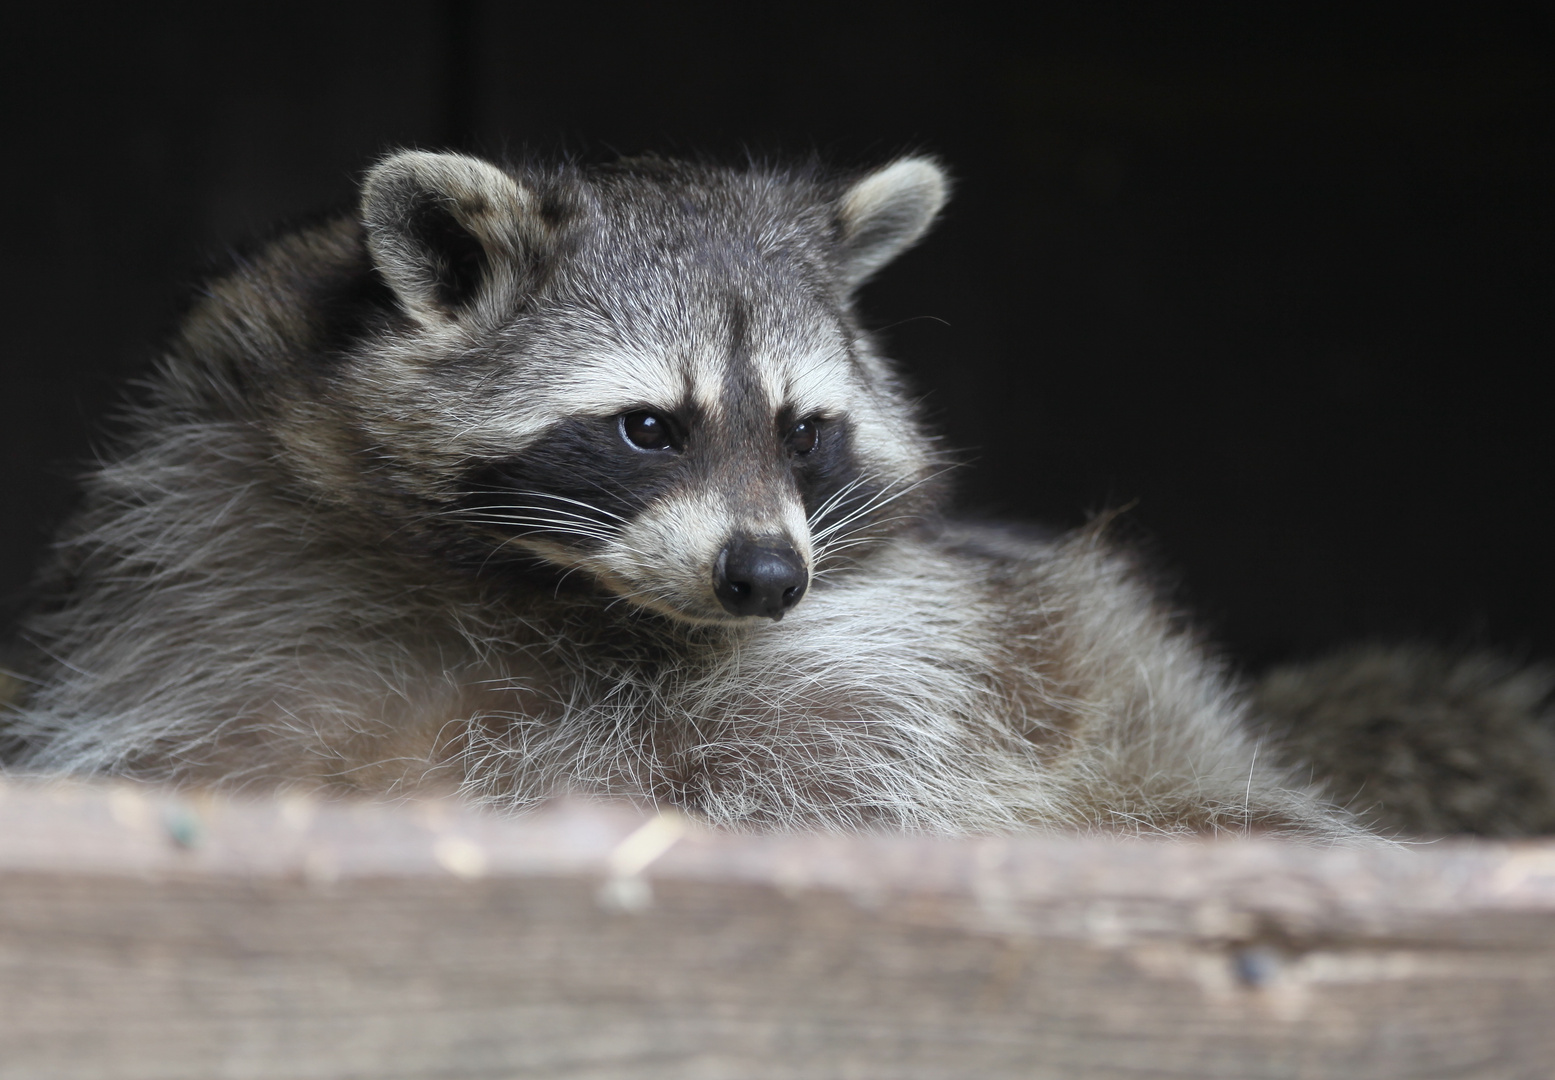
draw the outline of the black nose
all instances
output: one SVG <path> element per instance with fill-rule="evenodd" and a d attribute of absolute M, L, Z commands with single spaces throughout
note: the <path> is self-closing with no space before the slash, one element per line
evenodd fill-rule
<path fill-rule="evenodd" d="M 729 543 L 719 555 L 714 572 L 714 591 L 727 611 L 738 616 L 765 616 L 776 620 L 797 603 L 806 590 L 809 576 L 803 559 L 790 543 L 781 538 L 769 537 L 760 539 L 738 538 Z"/>

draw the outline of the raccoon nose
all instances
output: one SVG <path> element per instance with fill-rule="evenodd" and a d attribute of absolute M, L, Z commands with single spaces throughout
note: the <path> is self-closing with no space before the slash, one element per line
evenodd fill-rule
<path fill-rule="evenodd" d="M 764 616 L 777 620 L 798 602 L 806 590 L 809 576 L 804 560 L 788 541 L 780 538 L 770 537 L 760 539 L 738 538 L 729 543 L 719 555 L 714 572 L 715 592 L 724 608 L 732 614 L 742 616 Z"/>

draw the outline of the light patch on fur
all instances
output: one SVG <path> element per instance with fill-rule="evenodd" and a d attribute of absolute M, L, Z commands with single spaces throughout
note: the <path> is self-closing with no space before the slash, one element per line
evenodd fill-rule
<path fill-rule="evenodd" d="M 843 415 L 856 405 L 868 405 L 860 399 L 863 395 L 846 352 L 839 346 L 821 348 L 803 355 L 786 355 L 773 351 L 760 353 L 751 360 L 766 399 L 779 407 L 787 407 L 798 417 Z"/>
<path fill-rule="evenodd" d="M 608 415 L 645 407 L 667 413 L 677 407 L 685 397 L 688 387 L 701 387 L 707 381 L 663 355 L 617 348 L 592 350 L 574 357 L 556 372 L 535 372 L 534 387 L 538 392 L 529 408 L 548 421 L 574 415 Z M 701 397 L 711 393 L 703 388 Z"/>

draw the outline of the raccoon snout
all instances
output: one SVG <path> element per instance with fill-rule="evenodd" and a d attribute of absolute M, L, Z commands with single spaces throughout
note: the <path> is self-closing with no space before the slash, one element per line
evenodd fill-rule
<path fill-rule="evenodd" d="M 809 576 L 805 561 L 787 540 L 775 536 L 757 539 L 742 537 L 729 542 L 720 553 L 714 568 L 714 590 L 724 608 L 736 616 L 763 616 L 778 620 L 801 599 L 807 588 Z"/>

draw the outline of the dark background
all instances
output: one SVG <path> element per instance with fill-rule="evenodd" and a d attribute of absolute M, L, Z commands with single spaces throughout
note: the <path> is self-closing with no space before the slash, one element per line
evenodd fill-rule
<path fill-rule="evenodd" d="M 957 196 L 938 233 L 866 291 L 866 309 L 921 388 L 945 433 L 976 456 L 962 483 L 967 509 L 1073 525 L 1099 509 L 1127 505 L 1125 531 L 1150 552 L 1214 636 L 1250 665 L 1366 637 L 1419 637 L 1555 657 L 1547 389 L 1555 315 L 1550 202 L 1555 180 L 1551 7 L 1402 7 L 1080 3 L 1027 8 L 1025 24 L 971 18 L 963 5 L 867 7 L 602 5 L 380 0 L 375 3 L 211 5 L 185 10 L 57 4 L 9 18 L 4 33 L 4 208 L 0 599 L 14 605 L 121 381 L 147 363 L 201 263 L 275 221 L 351 200 L 353 178 L 384 148 L 408 144 L 516 153 L 526 147 L 598 157 L 646 149 L 811 152 L 858 164 L 916 148 L 941 154 L 958 176 Z"/>

